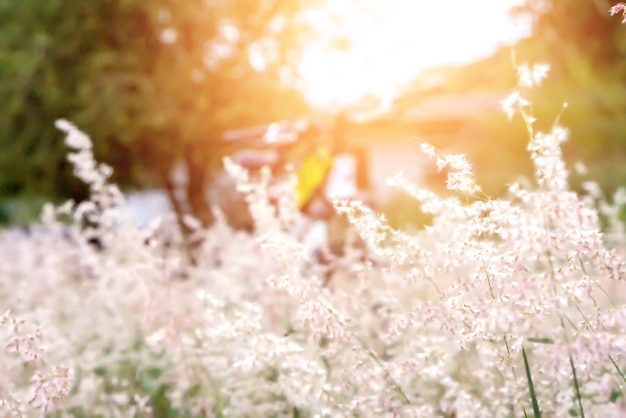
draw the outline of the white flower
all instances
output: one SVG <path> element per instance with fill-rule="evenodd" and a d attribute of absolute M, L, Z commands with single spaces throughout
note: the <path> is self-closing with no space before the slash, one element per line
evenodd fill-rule
<path fill-rule="evenodd" d="M 79 130 L 73 124 L 68 121 L 63 119 L 60 119 L 55 122 L 55 126 L 60 130 L 67 134 L 65 141 L 68 146 L 77 150 L 90 150 L 92 147 L 92 143 L 89 137 Z"/>

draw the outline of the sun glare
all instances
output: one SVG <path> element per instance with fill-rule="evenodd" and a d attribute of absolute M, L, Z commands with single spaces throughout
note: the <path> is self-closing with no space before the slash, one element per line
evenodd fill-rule
<path fill-rule="evenodd" d="M 306 48 L 300 68 L 306 96 L 315 105 L 326 107 L 342 107 L 356 102 L 364 96 L 376 97 L 383 102 L 391 98 L 400 85 L 416 77 L 420 71 L 438 65 L 468 62 L 490 54 L 498 46 L 524 35 L 528 30 L 512 21 L 508 15 L 510 8 L 521 0 L 477 0 L 470 2 L 465 0 L 427 1 L 415 0 L 332 0 L 328 5 L 311 13 L 310 17 L 321 36 Z"/>

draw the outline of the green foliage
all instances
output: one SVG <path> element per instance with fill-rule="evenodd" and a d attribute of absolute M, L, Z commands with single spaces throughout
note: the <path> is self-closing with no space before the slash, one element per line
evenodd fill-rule
<path fill-rule="evenodd" d="M 567 0 L 526 0 L 523 5 L 516 9 L 516 13 L 531 18 L 532 22 L 533 36 L 541 40 L 548 48 L 549 54 L 554 60 L 554 66 L 559 75 L 573 75 L 578 69 L 574 65 L 581 55 L 588 59 L 588 62 L 593 63 L 595 69 L 602 71 L 612 71 L 618 67 L 624 68 L 624 59 L 626 55 L 626 33 L 620 23 L 620 19 L 610 15 L 609 9 L 612 4 L 608 2 L 596 0 L 582 0 L 574 2 Z"/>
<path fill-rule="evenodd" d="M 4 104 L 0 120 L 0 197 L 34 195 L 82 199 L 86 191 L 73 177 L 65 160 L 66 148 L 52 125 L 57 118 L 69 119 L 91 134 L 97 157 L 115 167 L 114 181 L 123 186 L 158 182 L 175 161 L 185 156 L 195 166 L 209 166 L 221 160 L 216 141 L 225 129 L 299 115 L 307 110 L 304 100 L 294 87 L 283 82 L 285 75 L 292 75 L 299 42 L 308 33 L 296 14 L 315 0 L 302 2 L 229 0 L 223 2 L 154 0 L 53 0 L 43 3 L 32 0 L 8 0 L 0 3 L 0 49 L 2 53 L 0 72 L 0 101 Z M 266 60 L 264 68 L 254 68 L 249 54 L 253 49 Z M 206 171 L 192 168 L 189 175 L 199 184 Z"/>
<path fill-rule="evenodd" d="M 0 3 L 0 23 L 3 29 L 0 41 L 2 56 L 0 71 L 0 100 L 3 104 L 3 110 L 0 115 L 0 146 L 3 151 L 0 155 L 0 192 L 4 195 L 16 195 L 38 191 L 52 195 L 69 191 L 79 193 L 80 187 L 76 181 L 56 182 L 57 172 L 63 172 L 68 180 L 70 175 L 68 167 L 64 162 L 64 151 L 60 136 L 50 129 L 55 118 L 81 107 L 71 86 L 72 79 L 80 78 L 82 71 L 78 66 L 70 65 L 72 59 L 66 54 L 69 49 L 87 49 L 88 33 L 76 33 L 64 40 L 62 49 L 54 46 L 61 45 L 60 38 L 63 33 L 68 31 L 75 22 L 61 19 L 63 12 L 63 2 L 57 1 L 42 3 L 28 0 L 23 2 L 7 1 Z M 57 26 L 57 33 L 53 33 L 50 28 Z"/>
<path fill-rule="evenodd" d="M 0 226 L 8 225 L 19 226 L 25 226 L 27 225 L 40 215 L 43 205 L 48 202 L 40 196 L 24 195 L 19 198 L 5 198 L 0 201 Z"/>

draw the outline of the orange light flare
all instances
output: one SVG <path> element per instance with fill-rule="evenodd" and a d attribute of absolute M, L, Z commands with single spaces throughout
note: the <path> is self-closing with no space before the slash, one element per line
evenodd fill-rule
<path fill-rule="evenodd" d="M 511 8 L 522 0 L 457 0 L 435 1 L 405 0 L 333 0 L 310 13 L 310 18 L 320 35 L 305 48 L 299 69 L 306 97 L 314 105 L 330 110 L 354 104 L 364 97 L 375 97 L 384 105 L 389 103 L 400 86 L 417 77 L 421 71 L 437 65 L 466 63 L 489 55 L 500 45 L 519 38 L 527 33 L 527 26 L 516 23 L 508 16 Z"/>

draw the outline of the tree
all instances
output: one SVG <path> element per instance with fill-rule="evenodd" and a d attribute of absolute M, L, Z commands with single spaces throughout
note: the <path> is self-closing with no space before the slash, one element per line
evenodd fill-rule
<path fill-rule="evenodd" d="M 567 75 L 567 66 L 581 56 L 594 63 L 595 69 L 614 69 L 618 67 L 623 67 L 626 56 L 625 32 L 618 19 L 613 18 L 609 12 L 613 2 L 605 0 L 582 0 L 578 1 L 560 0 L 526 0 L 522 5 L 514 9 L 514 14 L 529 18 L 532 26 L 532 36 L 542 40 L 550 49 L 551 57 Z"/>
<path fill-rule="evenodd" d="M 295 88 L 295 66 L 301 41 L 311 34 L 300 15 L 314 0 L 220 0 L 53 0 L 43 3 L 33 0 L 7 0 L 0 4 L 0 22 L 3 26 L 0 44 L 4 56 L 0 78 L 0 99 L 6 106 L 0 120 L 0 144 L 4 152 L 0 161 L 0 184 L 3 195 L 19 195 L 28 192 L 53 196 L 82 198 L 85 191 L 70 178 L 60 134 L 53 130 L 53 121 L 61 117 L 71 120 L 94 139 L 97 157 L 110 163 L 116 170 L 115 180 L 126 186 L 154 182 L 171 191 L 170 171 L 177 161 L 184 160 L 189 180 L 185 196 L 192 214 L 205 223 L 211 223 L 211 213 L 204 197 L 209 180 L 209 171 L 222 159 L 218 143 L 222 133 L 227 129 L 299 115 L 308 110 L 302 95 Z"/>

